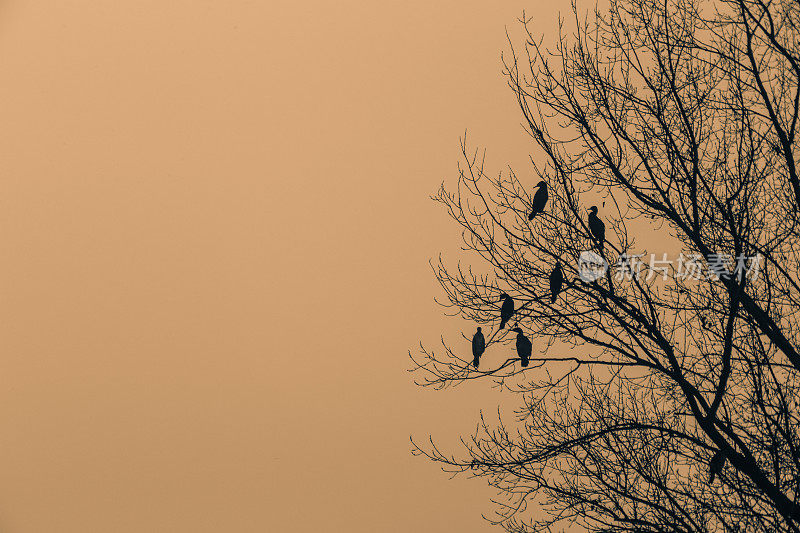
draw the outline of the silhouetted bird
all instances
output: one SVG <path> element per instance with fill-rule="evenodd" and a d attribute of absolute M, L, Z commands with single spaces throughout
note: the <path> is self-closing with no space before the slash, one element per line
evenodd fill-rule
<path fill-rule="evenodd" d="M 723 450 L 718 450 L 712 458 L 709 463 L 709 484 L 713 483 L 715 476 L 721 473 L 725 463 L 726 458 Z"/>
<path fill-rule="evenodd" d="M 514 300 L 510 296 L 503 292 L 500 297 L 502 302 L 501 311 L 501 321 L 499 329 L 503 329 L 508 320 L 513 316 L 514 312 Z"/>
<path fill-rule="evenodd" d="M 521 328 L 518 327 L 511 330 L 517 333 L 516 344 L 517 352 L 521 360 L 522 367 L 528 367 L 529 362 L 532 351 L 532 343 L 523 333 Z"/>
<path fill-rule="evenodd" d="M 476 369 L 479 367 L 479 362 L 480 356 L 484 353 L 485 349 L 485 339 L 481 331 L 481 327 L 477 327 L 477 331 L 473 337 L 472 341 L 473 365 Z"/>
<path fill-rule="evenodd" d="M 596 240 L 600 249 L 602 249 L 605 238 L 605 225 L 597 216 L 597 212 L 598 210 L 596 206 L 592 206 L 589 210 L 588 224 L 590 232 L 595 240 Z"/>
<path fill-rule="evenodd" d="M 543 211 L 548 199 L 548 187 L 546 181 L 540 181 L 537 185 L 538 189 L 533 198 L 532 209 L 528 217 L 530 221 L 539 213 L 543 212 Z"/>
<path fill-rule="evenodd" d="M 564 276 L 562 268 L 559 261 L 558 263 L 557 261 L 556 266 L 549 276 L 549 282 L 551 294 L 550 299 L 551 303 L 555 303 L 558 295 L 561 291 L 563 286 Z"/>

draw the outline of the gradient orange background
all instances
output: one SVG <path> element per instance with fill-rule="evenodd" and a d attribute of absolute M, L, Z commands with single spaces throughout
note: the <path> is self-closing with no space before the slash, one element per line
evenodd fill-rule
<path fill-rule="evenodd" d="M 506 24 L 512 29 L 525 6 L 543 32 L 555 33 L 557 14 L 568 2 L 339 2 L 11 0 L 0 3 L 0 426 L 0 532 L 132 532 L 491 531 L 479 514 L 489 512 L 491 492 L 482 480 L 450 480 L 433 465 L 410 455 L 408 437 L 435 434 L 446 446 L 473 429 L 480 407 L 493 411 L 502 396 L 481 386 L 439 393 L 414 387 L 406 354 L 420 339 L 434 346 L 442 330 L 452 337 L 472 326 L 445 319 L 431 298 L 438 293 L 427 259 L 457 249 L 458 230 L 427 196 L 456 171 L 459 137 L 467 127 L 474 145 L 487 146 L 489 167 L 498 171 L 511 162 L 519 173 L 529 172 L 528 145 L 513 98 L 500 74 Z"/>

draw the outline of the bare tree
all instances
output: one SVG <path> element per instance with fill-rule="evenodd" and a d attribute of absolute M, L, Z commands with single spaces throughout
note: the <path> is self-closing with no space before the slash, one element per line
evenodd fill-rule
<path fill-rule="evenodd" d="M 470 265 L 447 266 L 441 258 L 433 269 L 447 296 L 446 306 L 486 331 L 486 357 L 478 368 L 464 340 L 410 353 L 419 385 L 445 388 L 469 380 L 487 380 L 518 394 L 520 405 L 513 420 L 490 422 L 482 418 L 474 435 L 462 437 L 463 450 L 443 451 L 431 441 L 413 448 L 450 471 L 484 477 L 501 492 L 494 521 L 509 531 L 554 531 L 574 527 L 591 531 L 800 531 L 800 439 L 797 434 L 800 391 L 800 180 L 797 167 L 797 125 L 800 108 L 800 4 L 795 0 L 611 0 L 607 7 L 582 17 L 573 4 L 574 31 L 566 32 L 561 19 L 555 46 L 546 47 L 523 15 L 524 45 L 509 37 L 510 52 L 504 55 L 505 72 L 535 146 L 533 172 L 489 174 L 482 156 L 462 142 L 463 159 L 455 186 L 434 196 L 462 229 L 463 246 L 476 260 Z M 513 334 L 498 329 L 501 292 L 511 296 L 516 306 L 512 321 L 534 340 L 529 367 L 513 356 L 491 367 L 491 353 L 512 353 Z M 643 260 L 638 277 L 630 259 L 646 250 L 635 243 L 655 231 L 672 236 L 679 256 L 666 275 L 656 262 Z M 580 251 L 596 251 L 612 268 L 595 280 L 580 270 Z M 543 211 L 530 220 L 533 186 L 542 179 L 548 184 L 549 199 Z M 604 243 L 589 231 L 587 209 L 594 204 L 606 226 Z M 566 275 L 562 292 L 552 299 L 548 279 L 558 262 Z M 688 267 L 700 264 L 702 276 L 686 275 Z"/>

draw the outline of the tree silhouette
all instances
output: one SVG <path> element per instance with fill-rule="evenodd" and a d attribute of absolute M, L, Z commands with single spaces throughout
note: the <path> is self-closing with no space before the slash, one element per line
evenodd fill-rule
<path fill-rule="evenodd" d="M 463 247 L 476 259 L 468 266 L 447 267 L 441 257 L 433 270 L 447 297 L 445 306 L 486 330 L 486 351 L 479 371 L 472 363 L 468 339 L 410 353 L 418 384 L 440 388 L 470 380 L 488 380 L 518 395 L 520 405 L 513 420 L 490 422 L 482 417 L 474 434 L 462 438 L 463 450 L 443 451 L 432 442 L 413 448 L 450 471 L 484 477 L 501 493 L 493 521 L 514 532 L 578 529 L 593 531 L 800 531 L 800 404 L 800 338 L 797 330 L 800 307 L 800 181 L 796 165 L 800 83 L 800 4 L 795 0 L 624 0 L 611 0 L 606 9 L 581 16 L 573 4 L 574 33 L 565 31 L 562 19 L 553 48 L 533 35 L 523 14 L 524 45 L 510 38 L 504 73 L 521 109 L 526 129 L 534 143 L 533 172 L 488 174 L 483 157 L 462 141 L 463 158 L 455 187 L 442 187 L 435 197 L 462 229 Z M 680 259 L 667 271 L 654 260 L 634 261 L 654 231 L 670 236 Z M 503 292 L 517 304 L 510 322 L 534 342 L 529 366 L 525 369 L 511 347 L 517 337 L 510 328 L 498 330 Z M 597 278 L 581 276 L 582 251 L 600 255 L 612 268 Z M 537 182 L 546 181 L 550 196 L 544 210 L 529 220 Z M 560 294 L 551 300 L 550 275 L 560 263 L 564 279 Z M 603 240 L 589 223 L 591 205 L 605 226 Z"/>

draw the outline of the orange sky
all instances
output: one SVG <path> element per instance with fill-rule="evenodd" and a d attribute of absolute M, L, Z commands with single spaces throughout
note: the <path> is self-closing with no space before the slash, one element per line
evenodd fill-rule
<path fill-rule="evenodd" d="M 488 148 L 488 163 L 499 172 L 508 161 L 525 173 L 528 148 L 513 97 L 500 74 L 506 31 L 526 7 L 542 30 L 553 33 L 558 9 L 568 11 L 569 3 L 515 2 L 322 2 L 65 0 L 53 2 L 11 0 L 0 3 L 0 240 L 3 256 L 0 289 L 0 527 L 3 533 L 491 531 L 480 515 L 491 511 L 484 480 L 450 480 L 433 465 L 410 455 L 409 436 L 432 433 L 446 443 L 473 428 L 481 406 L 493 411 L 500 394 L 477 386 L 443 393 L 417 389 L 408 373 L 407 350 L 421 340 L 435 345 L 440 332 L 472 331 L 472 327 L 444 318 L 431 298 L 439 293 L 427 261 L 457 244 L 458 230 L 428 197 L 456 169 L 459 137 L 468 127 L 472 141 Z"/>

